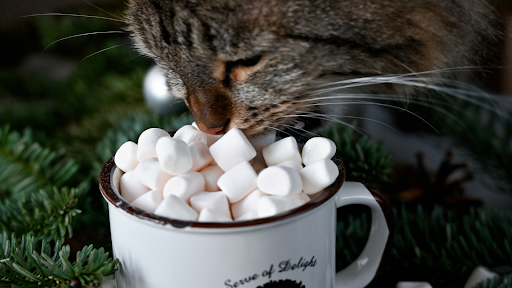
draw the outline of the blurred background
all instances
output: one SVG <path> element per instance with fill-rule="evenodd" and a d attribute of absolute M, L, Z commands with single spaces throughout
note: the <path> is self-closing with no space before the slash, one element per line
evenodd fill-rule
<path fill-rule="evenodd" d="M 20 148 L 28 157 L 20 157 L 13 139 L 22 143 L 36 143 L 51 150 L 56 155 L 49 163 L 72 159 L 75 169 L 68 169 L 59 185 L 79 188 L 78 206 L 83 214 L 73 220 L 74 236 L 65 238 L 75 251 L 90 243 L 110 250 L 108 221 L 104 202 L 97 189 L 97 176 L 102 165 L 126 140 L 136 140 L 138 133 L 149 127 L 160 127 L 170 130 L 192 121 L 183 105 L 176 104 L 171 96 L 161 98 L 143 93 L 143 80 L 154 63 L 135 52 L 123 29 L 122 14 L 125 3 L 121 0 L 0 0 L 0 179 L 0 204 L 17 198 L 14 194 L 30 193 L 35 189 L 55 186 L 55 182 L 34 173 L 49 164 L 37 157 L 30 157 L 28 148 Z M 328 133 L 348 148 L 338 148 L 347 166 L 349 180 L 361 181 L 380 188 L 395 207 L 439 206 L 448 211 L 465 212 L 475 208 L 483 208 L 487 211 L 511 211 L 512 202 L 512 0 L 496 0 L 497 11 L 504 20 L 504 40 L 482 69 L 468 78 L 479 92 L 478 103 L 454 100 L 449 104 L 460 109 L 447 115 L 424 106 L 404 105 L 407 109 L 427 120 L 438 132 L 410 113 L 371 105 L 359 107 L 360 115 L 373 121 L 359 120 L 356 125 L 366 132 L 361 135 L 339 127 Z M 20 180 L 9 173 L 15 165 L 23 166 L 23 172 L 38 178 L 20 188 Z M 442 277 L 437 279 L 447 287 L 463 287 Z M 464 266 L 454 273 L 467 278 L 470 266 Z M 499 264 L 512 266 L 512 253 L 510 256 Z M 173 104 L 170 109 L 160 110 L 161 103 Z M 414 274 L 417 279 L 439 274 Z M 389 271 L 404 268 L 390 265 Z M 387 128 L 378 122 L 386 123 L 395 129 Z M 360 237 L 366 237 L 364 228 Z"/>

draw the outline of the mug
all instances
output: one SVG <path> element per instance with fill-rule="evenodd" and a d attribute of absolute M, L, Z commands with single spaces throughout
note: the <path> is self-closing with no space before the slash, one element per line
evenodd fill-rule
<path fill-rule="evenodd" d="M 120 259 L 115 281 L 118 288 L 186 288 L 270 288 L 274 287 L 303 288 L 365 287 L 375 275 L 390 239 L 390 228 L 393 222 L 391 210 L 388 203 L 366 188 L 363 184 L 355 182 L 345 182 L 345 169 L 341 160 L 336 155 L 333 159 L 341 172 L 336 181 L 301 207 L 270 217 L 225 223 L 209 223 L 171 219 L 154 215 L 132 206 L 119 195 L 119 182 L 122 172 L 116 166 L 113 158 L 107 161 L 100 173 L 100 190 L 108 204 L 114 257 Z M 335 262 L 336 218 L 337 208 L 352 204 L 361 204 L 370 207 L 372 212 L 372 221 L 370 235 L 366 245 L 360 256 L 346 268 L 336 273 Z"/>

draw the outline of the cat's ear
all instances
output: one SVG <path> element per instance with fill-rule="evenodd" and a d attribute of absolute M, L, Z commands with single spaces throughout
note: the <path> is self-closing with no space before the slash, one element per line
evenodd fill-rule
<path fill-rule="evenodd" d="M 222 80 L 224 86 L 228 87 L 237 82 L 243 82 L 247 80 L 251 74 L 259 70 L 263 65 L 265 61 L 265 54 L 261 53 L 248 57 L 239 59 L 232 61 L 233 60 L 218 61 L 217 67 L 215 70 L 215 76 L 218 80 Z"/>

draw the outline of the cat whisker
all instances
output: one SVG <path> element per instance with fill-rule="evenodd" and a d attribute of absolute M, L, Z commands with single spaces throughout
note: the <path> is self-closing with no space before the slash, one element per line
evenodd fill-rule
<path fill-rule="evenodd" d="M 277 131 L 275 132 L 280 132 L 286 134 L 290 136 L 292 136 L 292 135 L 284 130 L 280 129 L 276 127 L 268 126 L 265 127 L 272 129 Z"/>
<path fill-rule="evenodd" d="M 361 99 L 374 100 L 383 100 L 399 102 L 401 100 L 391 95 L 383 94 L 343 94 L 341 95 L 332 95 L 303 100 L 297 101 L 297 103 L 300 102 L 318 101 L 336 99 L 353 99 L 357 100 Z M 464 126 L 464 123 L 459 120 L 451 113 L 438 106 L 443 106 L 448 107 L 452 110 L 455 110 L 459 112 L 463 112 L 465 111 L 453 105 L 449 102 L 445 102 L 438 100 L 434 99 L 430 99 L 427 101 L 421 101 L 412 99 L 407 101 L 410 103 L 430 108 L 441 113 L 453 118 L 460 124 Z M 432 104 L 428 103 L 431 102 Z"/>
<path fill-rule="evenodd" d="M 500 114 L 501 113 L 497 107 L 489 94 L 471 85 L 458 81 L 446 79 L 434 78 L 408 78 L 401 76 L 397 76 L 387 77 L 380 76 L 376 77 L 368 77 L 353 79 L 340 82 L 351 82 L 351 84 L 317 90 L 312 93 L 312 95 L 325 94 L 340 90 L 357 87 L 382 84 L 397 84 L 426 89 L 438 92 L 442 95 L 447 95 L 454 96 L 459 99 L 475 104 L 490 111 Z M 435 85 L 436 81 L 442 84 L 448 84 L 453 87 Z M 486 102 L 479 100 L 484 98 Z M 301 101 L 310 101 L 309 99 Z M 487 102 L 491 102 L 490 106 Z"/>
<path fill-rule="evenodd" d="M 283 126 L 293 130 L 297 131 L 297 133 L 304 137 L 308 138 L 309 137 L 298 131 L 302 131 L 310 135 L 316 136 L 320 136 L 319 135 L 315 133 L 304 129 L 296 126 L 294 125 L 284 124 L 280 124 Z"/>
<path fill-rule="evenodd" d="M 75 17 L 90 18 L 106 20 L 112 21 L 119 22 L 126 24 L 126 23 L 127 22 L 122 19 L 118 19 L 109 17 L 90 15 L 77 14 L 67 13 L 40 13 L 36 14 L 32 14 L 28 15 L 20 16 L 20 18 L 36 17 L 45 16 L 64 16 Z"/>
<path fill-rule="evenodd" d="M 118 44 L 120 45 L 115 45 L 98 51 L 91 54 L 87 56 L 80 60 L 80 62 L 88 58 L 103 52 L 106 51 L 123 46 L 126 44 Z"/>
<path fill-rule="evenodd" d="M 348 127 L 361 134 L 362 135 L 374 135 L 368 131 L 364 129 L 348 123 L 339 119 L 334 118 L 321 114 L 313 113 L 315 114 L 311 114 L 290 115 L 284 116 L 281 118 L 286 117 L 300 117 L 307 118 L 318 119 L 326 121 L 330 121 L 336 123 L 341 124 Z"/>
<path fill-rule="evenodd" d="M 426 124 L 431 128 L 437 133 L 439 133 L 439 131 L 431 124 L 426 120 L 417 114 L 411 111 L 401 107 L 394 105 L 387 104 L 375 102 L 359 101 L 349 101 L 347 102 L 330 102 L 332 103 L 327 102 L 317 103 L 306 105 L 303 106 L 306 107 L 313 107 L 317 106 L 334 105 L 356 105 L 354 104 L 361 105 L 374 105 L 386 107 L 394 109 L 408 113 L 419 119 Z"/>
<path fill-rule="evenodd" d="M 364 120 L 380 124 L 400 134 L 402 134 L 401 132 L 394 128 L 390 125 L 384 122 L 378 120 L 365 117 L 355 116 L 343 115 L 325 114 L 310 112 L 309 116 L 310 115 L 315 116 L 322 116 L 329 117 L 329 119 L 347 118 L 350 119 Z"/>
<path fill-rule="evenodd" d="M 123 21 L 122 21 L 121 17 L 120 17 L 101 8 L 90 2 L 86 0 L 82 0 L 82 1 L 99 10 L 113 17 L 115 18 L 113 19 L 119 19 L 119 21 L 125 22 Z"/>
<path fill-rule="evenodd" d="M 62 41 L 74 38 L 85 36 L 97 35 L 102 34 L 124 34 L 127 32 L 115 30 L 113 31 L 108 31 L 92 32 L 79 34 L 65 37 L 54 41 L 45 47 L 42 53 L 44 53 L 48 48 L 54 44 L 59 42 Z"/>

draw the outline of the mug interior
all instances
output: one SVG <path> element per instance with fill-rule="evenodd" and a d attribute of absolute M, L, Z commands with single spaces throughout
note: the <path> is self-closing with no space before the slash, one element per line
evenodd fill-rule
<path fill-rule="evenodd" d="M 332 159 L 338 167 L 340 173 L 334 183 L 324 189 L 308 202 L 303 205 L 288 211 L 268 217 L 242 221 L 224 222 L 210 222 L 188 221 L 163 217 L 147 212 L 137 207 L 133 206 L 122 197 L 115 187 L 114 182 L 115 181 L 114 174 L 117 168 L 113 156 L 106 162 L 100 172 L 99 181 L 100 190 L 104 198 L 114 206 L 140 219 L 163 225 L 171 225 L 177 228 L 191 227 L 202 228 L 235 228 L 265 224 L 286 219 L 311 210 L 321 205 L 331 198 L 341 187 L 345 179 L 345 168 L 343 162 L 336 154 Z"/>

